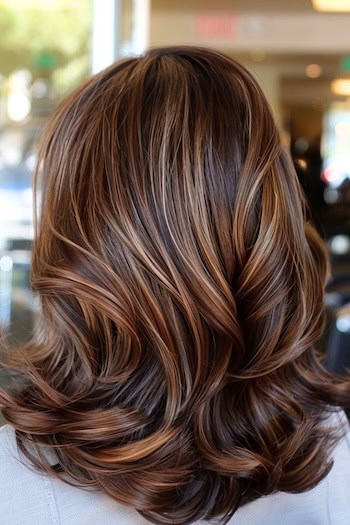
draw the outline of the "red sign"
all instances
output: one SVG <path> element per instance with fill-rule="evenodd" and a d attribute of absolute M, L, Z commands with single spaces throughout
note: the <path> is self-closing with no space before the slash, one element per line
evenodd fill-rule
<path fill-rule="evenodd" d="M 206 14 L 202 15 L 197 15 L 195 22 L 195 33 L 199 36 L 203 37 L 216 38 L 231 38 L 235 36 L 236 30 L 236 26 L 237 18 L 235 15 L 227 14 Z"/>

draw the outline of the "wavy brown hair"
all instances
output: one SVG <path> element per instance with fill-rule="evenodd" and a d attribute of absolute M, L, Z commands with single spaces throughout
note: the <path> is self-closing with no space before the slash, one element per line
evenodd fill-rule
<path fill-rule="evenodd" d="M 5 417 L 15 428 L 19 445 L 36 466 L 71 483 L 96 487 L 120 502 L 132 506 L 154 524 L 189 524 L 195 520 L 217 518 L 226 523 L 240 505 L 276 491 L 303 492 L 316 485 L 331 469 L 331 451 L 340 435 L 329 428 L 330 413 L 350 402 L 349 380 L 334 377 L 324 369 L 314 349 L 324 327 L 324 288 L 328 263 L 324 246 L 307 219 L 305 204 L 289 154 L 282 144 L 267 102 L 255 79 L 237 62 L 215 51 L 193 48 L 169 48 L 150 51 L 143 57 L 122 60 L 89 80 L 61 104 L 50 121 L 39 158 L 42 203 L 32 260 L 32 284 L 42 303 L 42 321 L 40 330 L 24 348 L 10 351 L 6 368 L 15 386 L 1 392 L 0 403 Z M 56 465 L 41 453 L 44 446 L 55 452 Z"/>

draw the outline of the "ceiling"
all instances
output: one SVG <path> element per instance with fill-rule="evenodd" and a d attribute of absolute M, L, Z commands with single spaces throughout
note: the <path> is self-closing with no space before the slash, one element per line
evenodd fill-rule
<path fill-rule="evenodd" d="M 340 97 L 333 94 L 330 88 L 330 84 L 333 79 L 339 77 L 349 77 L 350 72 L 342 71 L 341 66 L 342 55 L 320 55 L 316 54 L 310 55 L 293 55 L 279 54 L 271 55 L 267 54 L 263 62 L 255 63 L 249 55 L 234 55 L 236 58 L 258 74 L 259 68 L 276 68 L 280 81 L 280 90 L 281 98 L 287 102 L 300 104 L 302 102 L 308 104 L 311 102 L 328 102 L 336 100 L 344 100 L 344 97 Z M 322 74 L 317 78 L 308 78 L 306 74 L 306 67 L 311 64 L 319 64 L 322 69 Z"/>
<path fill-rule="evenodd" d="M 341 69 L 340 67 L 343 56 L 344 55 L 336 54 L 327 55 L 314 53 L 315 54 L 271 54 L 267 53 L 263 62 L 262 63 L 272 65 L 278 67 L 282 78 L 306 78 L 305 69 L 309 64 L 319 64 L 322 68 L 322 80 L 330 80 L 340 74 Z M 247 64 L 254 64 L 254 61 L 250 55 L 238 54 L 234 54 L 235 58 Z M 346 75 L 345 71 L 343 74 Z"/>
<path fill-rule="evenodd" d="M 267 53 L 260 64 L 256 64 L 250 54 L 235 54 L 233 48 L 232 53 L 236 58 L 254 69 L 258 67 L 273 67 L 277 69 L 281 83 L 281 87 L 286 100 L 298 102 L 324 101 L 338 99 L 330 92 L 330 81 L 338 76 L 349 76 L 350 74 L 343 71 L 340 65 L 342 57 L 350 53 L 345 47 L 343 54 L 337 53 L 330 54 L 312 53 L 289 54 Z M 208 13 L 208 11 L 238 13 L 246 14 L 255 13 L 271 14 L 302 13 L 308 14 L 316 13 L 312 6 L 311 0 L 151 0 L 152 10 L 155 14 L 158 11 L 171 17 L 173 12 L 177 16 L 182 12 L 187 14 L 192 13 L 197 14 Z M 305 69 L 308 64 L 319 64 L 322 68 L 322 73 L 319 78 L 311 79 L 306 76 Z M 350 26 L 350 13 L 342 16 L 349 17 L 349 28 Z M 321 17 L 325 16 L 322 12 L 317 14 Z M 329 39 L 329 34 L 324 36 Z M 331 16 L 328 12 L 326 16 Z"/>

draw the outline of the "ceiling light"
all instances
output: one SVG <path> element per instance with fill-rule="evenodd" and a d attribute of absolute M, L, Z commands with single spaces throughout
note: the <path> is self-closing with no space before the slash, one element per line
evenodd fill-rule
<path fill-rule="evenodd" d="M 321 66 L 317 64 L 308 64 L 310 65 L 306 66 L 305 71 L 306 75 L 310 78 L 317 78 L 321 76 L 322 70 Z"/>
<path fill-rule="evenodd" d="M 350 0 L 312 0 L 312 4 L 314 9 L 318 11 L 331 12 L 350 12 Z"/>
<path fill-rule="evenodd" d="M 337 79 L 332 81 L 331 84 L 331 89 L 334 94 L 342 96 L 350 96 L 350 78 L 346 78 L 348 79 Z"/>

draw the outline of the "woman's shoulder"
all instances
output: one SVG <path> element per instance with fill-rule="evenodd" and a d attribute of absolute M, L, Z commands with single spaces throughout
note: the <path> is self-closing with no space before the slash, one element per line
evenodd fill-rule
<path fill-rule="evenodd" d="M 21 473 L 26 471 L 26 469 L 23 471 L 22 467 L 24 466 L 24 457 L 22 458 L 19 450 L 17 445 L 15 429 L 11 425 L 7 424 L 0 427 L 0 461 L 1 475 L 4 471 L 3 469 L 11 471 L 17 467 L 20 469 Z M 1 480 L 0 478 L 0 483 L 4 481 L 3 476 Z"/>
<path fill-rule="evenodd" d="M 0 428 L 0 523 L 4 516 L 6 525 L 57 525 L 61 523 L 68 525 L 92 525 L 102 521 L 106 525 L 143 525 L 147 523 L 136 511 L 120 505 L 104 494 L 71 486 L 37 471 L 30 465 L 17 446 L 15 431 L 9 424 Z M 279 493 L 262 498 L 242 508 L 234 516 L 229 524 L 250 525 L 267 525 L 274 520 L 285 525 L 300 525 L 300 523 L 314 523 L 318 525 L 348 525 L 350 513 L 350 428 L 344 413 L 340 412 L 330 418 L 331 425 L 343 425 L 344 435 L 332 453 L 333 466 L 327 477 L 312 490 L 299 494 Z"/>
<path fill-rule="evenodd" d="M 127 508 L 115 502 L 105 494 L 72 486 L 38 471 L 28 461 L 18 448 L 14 427 L 5 424 L 0 430 L 0 522 L 9 525 L 94 525 L 101 522 L 105 525 L 144 525 L 148 523 L 132 509 Z"/>
<path fill-rule="evenodd" d="M 37 523 L 40 525 L 57 524 L 60 522 L 56 518 L 47 500 L 48 485 L 46 476 L 41 475 L 30 466 L 20 452 L 17 446 L 15 431 L 10 425 L 4 425 L 0 429 L 0 524 L 2 519 L 10 525 L 24 524 L 29 525 Z"/>

